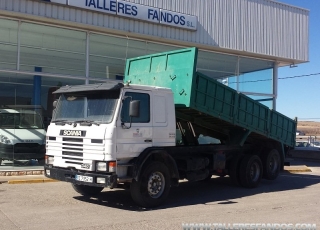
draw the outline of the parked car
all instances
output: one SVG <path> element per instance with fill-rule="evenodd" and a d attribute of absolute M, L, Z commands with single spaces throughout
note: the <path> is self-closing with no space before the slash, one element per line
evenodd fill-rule
<path fill-rule="evenodd" d="M 37 112 L 30 110 L 2 109 L 0 109 L 0 165 L 2 160 L 25 160 L 34 159 L 43 160 L 45 153 L 45 139 L 46 131 L 45 131 L 41 117 Z"/>
<path fill-rule="evenodd" d="M 314 141 L 316 142 L 312 142 L 310 145 L 310 146 L 315 147 L 316 147 L 320 148 L 320 141 Z"/>
<path fill-rule="evenodd" d="M 296 135 L 304 136 L 306 134 L 302 131 L 297 130 L 296 133 Z"/>
<path fill-rule="evenodd" d="M 318 151 L 320 150 L 320 147 L 312 146 L 309 142 L 305 141 L 297 141 L 296 143 L 295 150 L 303 150 Z"/>

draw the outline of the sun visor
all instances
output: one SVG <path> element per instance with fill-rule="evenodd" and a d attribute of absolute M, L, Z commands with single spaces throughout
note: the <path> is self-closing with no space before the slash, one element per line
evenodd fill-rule
<path fill-rule="evenodd" d="M 98 91 L 115 90 L 120 89 L 124 87 L 124 83 L 123 85 L 122 81 L 109 81 L 106 83 L 93 84 L 83 85 L 73 85 L 69 86 L 69 85 L 64 86 L 53 92 L 53 94 L 69 93 L 76 92 L 94 91 Z"/>

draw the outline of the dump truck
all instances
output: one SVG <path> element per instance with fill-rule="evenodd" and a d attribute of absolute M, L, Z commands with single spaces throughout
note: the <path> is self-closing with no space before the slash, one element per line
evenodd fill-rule
<path fill-rule="evenodd" d="M 283 168 L 287 152 L 295 146 L 296 121 L 291 119 L 206 75 L 196 71 L 197 57 L 197 47 L 178 50 L 128 59 L 126 65 L 124 82 L 110 81 L 99 84 L 64 86 L 54 92 L 59 98 L 55 103 L 52 121 L 47 130 L 46 147 L 45 176 L 62 181 L 70 182 L 77 192 L 88 197 L 98 195 L 105 187 L 130 189 L 131 196 L 138 205 L 149 208 L 161 205 L 167 198 L 171 187 L 178 186 L 180 180 L 195 181 L 210 181 L 213 176 L 229 176 L 234 183 L 247 188 L 257 187 L 262 179 L 275 180 Z"/>

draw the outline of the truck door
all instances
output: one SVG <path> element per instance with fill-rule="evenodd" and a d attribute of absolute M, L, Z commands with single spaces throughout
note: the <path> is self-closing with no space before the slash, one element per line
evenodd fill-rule
<path fill-rule="evenodd" d="M 146 91 L 139 90 L 135 90 L 134 92 L 131 91 L 125 92 L 121 110 L 119 116 L 117 127 L 117 158 L 129 158 L 138 156 L 145 148 L 152 146 L 153 139 L 152 118 L 151 114 L 152 108 L 152 98 L 150 92 Z M 129 105 L 131 100 L 140 100 L 140 113 L 138 117 L 129 118 Z"/>

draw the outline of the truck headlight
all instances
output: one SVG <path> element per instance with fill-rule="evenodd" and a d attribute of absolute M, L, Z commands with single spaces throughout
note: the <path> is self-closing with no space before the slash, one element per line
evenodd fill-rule
<path fill-rule="evenodd" d="M 46 155 L 45 158 L 45 164 L 50 165 L 48 164 L 53 164 L 54 162 L 54 156 L 50 156 Z"/>
<path fill-rule="evenodd" d="M 11 140 L 7 137 L 4 135 L 0 135 L 0 143 L 6 144 L 10 144 L 8 145 L 12 144 Z"/>
<path fill-rule="evenodd" d="M 107 170 L 107 163 L 105 162 L 97 162 L 96 165 L 96 171 L 102 171 L 106 172 Z"/>

